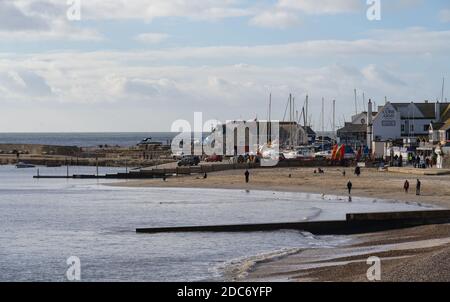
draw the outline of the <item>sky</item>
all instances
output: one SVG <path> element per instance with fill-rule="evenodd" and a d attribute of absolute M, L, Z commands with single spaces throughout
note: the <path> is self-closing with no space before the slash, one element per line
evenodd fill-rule
<path fill-rule="evenodd" d="M 203 112 L 203 120 L 267 119 L 269 95 L 272 94 L 272 118 L 282 120 L 290 93 L 295 99 L 296 109 L 300 111 L 308 94 L 310 120 L 316 131 L 321 129 L 321 110 L 324 97 L 325 129 L 331 130 L 332 100 L 336 100 L 336 121 L 338 126 L 349 120 L 352 114 L 363 109 L 370 97 L 378 106 L 386 102 L 434 101 L 441 98 L 442 78 L 447 80 L 444 99 L 450 97 L 450 1 L 444 0 L 164 0 L 0 0 L 0 132 L 81 132 L 120 131 L 131 132 L 170 131 L 172 123 L 179 118 L 193 122 L 194 112 Z M 358 92 L 355 109 L 354 88 Z"/>

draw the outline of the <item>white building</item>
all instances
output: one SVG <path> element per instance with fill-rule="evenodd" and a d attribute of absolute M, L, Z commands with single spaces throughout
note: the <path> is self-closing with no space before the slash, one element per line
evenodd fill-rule
<path fill-rule="evenodd" d="M 337 133 L 341 143 L 348 144 L 356 147 L 369 145 L 373 147 L 369 142 L 377 142 L 396 141 L 408 139 L 412 142 L 416 141 L 427 142 L 432 138 L 443 141 L 447 140 L 449 135 L 448 129 L 450 124 L 447 124 L 450 114 L 450 103 L 434 103 L 426 101 L 419 103 L 410 102 L 396 103 L 386 102 L 385 106 L 378 106 L 377 111 L 371 114 L 372 120 L 367 112 L 362 112 L 353 116 L 350 122 L 346 122 L 343 128 L 339 129 Z M 372 102 L 369 101 L 368 112 L 372 111 Z"/>
<path fill-rule="evenodd" d="M 426 101 L 422 103 L 416 103 L 412 102 L 408 103 L 393 103 L 387 102 L 385 105 L 378 108 L 378 112 L 373 119 L 373 135 L 374 141 L 390 141 L 408 138 L 415 138 L 424 141 L 428 141 L 429 136 L 430 126 L 433 123 L 440 122 L 442 114 L 448 110 L 450 103 L 431 103 Z"/>

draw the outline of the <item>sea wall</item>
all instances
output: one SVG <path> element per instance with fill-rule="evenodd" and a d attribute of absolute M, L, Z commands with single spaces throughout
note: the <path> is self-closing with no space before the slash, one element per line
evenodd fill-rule
<path fill-rule="evenodd" d="M 17 154 L 17 153 L 21 154 L 44 155 L 52 155 L 73 156 L 77 156 L 81 151 L 81 149 L 75 146 L 58 146 L 50 145 L 28 144 L 0 144 L 0 154 Z"/>

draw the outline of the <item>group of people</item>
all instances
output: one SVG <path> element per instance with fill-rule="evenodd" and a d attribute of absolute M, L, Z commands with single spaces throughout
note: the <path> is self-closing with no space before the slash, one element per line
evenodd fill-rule
<path fill-rule="evenodd" d="M 415 168 L 431 168 L 436 165 L 436 163 L 437 157 L 433 155 L 434 156 L 428 155 L 430 156 L 427 156 L 423 154 L 418 154 L 414 155 L 413 153 L 408 153 L 407 163 Z M 402 167 L 403 165 L 403 157 L 400 153 L 400 155 L 396 155 L 391 158 L 390 166 Z"/>
<path fill-rule="evenodd" d="M 419 197 L 421 190 L 421 181 L 418 179 L 417 178 L 416 185 L 416 195 L 418 195 Z M 408 194 L 410 185 L 408 180 L 405 180 L 404 185 L 404 190 L 406 194 L 407 192 Z M 351 191 L 353 186 L 352 182 L 349 180 L 347 184 L 348 194 L 351 195 Z"/>
<path fill-rule="evenodd" d="M 417 178 L 416 185 L 416 195 L 418 195 L 418 197 L 421 193 L 421 181 L 418 179 Z M 408 180 L 405 180 L 403 188 L 406 194 L 407 193 L 409 192 L 410 185 Z M 347 183 L 348 194 L 351 195 L 351 192 L 353 185 L 350 179 Z M 356 167 L 355 170 L 355 175 L 360 176 L 361 172 L 361 171 L 360 167 Z M 343 172 L 343 176 L 345 176 L 345 169 Z"/>
<path fill-rule="evenodd" d="M 400 153 L 400 156 L 396 155 L 393 158 L 393 163 L 391 163 L 391 167 L 392 166 L 402 167 L 403 165 L 403 157 Z"/>
<path fill-rule="evenodd" d="M 423 154 L 419 155 L 419 154 L 415 156 L 411 154 L 409 154 L 409 156 L 408 160 L 410 164 L 414 166 L 414 168 L 431 168 L 435 165 L 436 161 L 436 160 L 434 157 L 430 156 L 424 156 Z"/>
<path fill-rule="evenodd" d="M 319 174 L 323 174 L 326 172 L 321 168 L 320 167 L 316 170 L 314 170 L 314 174 L 319 173 Z"/>
<path fill-rule="evenodd" d="M 418 178 L 416 184 L 416 195 L 420 195 L 421 189 L 421 182 Z M 406 194 L 409 192 L 410 184 L 408 180 L 405 180 L 403 188 Z M 353 187 L 351 180 L 347 181 L 347 186 L 348 194 L 351 195 L 351 191 Z M 250 173 L 248 169 L 247 169 L 244 174 L 246 184 L 247 183 L 249 183 L 250 175 Z M 361 171 L 360 167 L 356 167 L 355 170 L 355 175 L 360 176 L 361 172 Z M 324 171 L 323 170 L 319 168 L 319 173 L 324 173 Z M 206 179 L 207 177 L 207 173 L 204 173 L 204 174 L 203 178 Z M 163 180 L 166 181 L 166 177 L 163 177 Z M 344 169 L 343 174 L 345 177 L 345 171 Z M 289 178 L 291 178 L 291 174 L 289 174 Z M 315 170 L 314 173 L 318 173 Z"/>
<path fill-rule="evenodd" d="M 421 182 L 418 178 L 416 182 L 416 195 L 420 195 L 421 187 Z M 408 180 L 405 180 L 404 185 L 404 190 L 406 194 L 407 192 L 408 194 L 409 190 L 410 185 Z"/>

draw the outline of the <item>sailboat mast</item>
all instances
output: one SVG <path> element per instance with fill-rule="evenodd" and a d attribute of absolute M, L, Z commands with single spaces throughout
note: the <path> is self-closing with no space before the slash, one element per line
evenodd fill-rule
<path fill-rule="evenodd" d="M 363 99 L 362 97 L 363 103 L 363 108 L 362 106 L 363 110 L 361 111 L 364 111 L 366 107 L 365 102 L 365 94 L 363 91 Z"/>
<path fill-rule="evenodd" d="M 303 106 L 302 111 L 302 112 L 304 123 L 305 131 L 308 131 L 306 130 L 307 128 L 306 117 L 305 113 L 305 109 Z"/>
<path fill-rule="evenodd" d="M 445 82 L 445 78 L 443 78 L 442 85 L 441 100 L 441 102 L 444 102 L 444 90 Z"/>
<path fill-rule="evenodd" d="M 305 126 L 308 126 L 308 122 L 309 118 L 308 115 L 308 94 L 306 95 L 305 106 Z"/>
<path fill-rule="evenodd" d="M 289 107 L 290 111 L 289 113 L 290 121 L 289 119 L 290 129 L 290 145 L 291 149 L 293 147 L 292 136 L 292 96 L 290 93 L 289 98 Z"/>
<path fill-rule="evenodd" d="M 355 103 L 355 114 L 358 114 L 357 107 L 357 94 L 356 89 L 354 89 L 354 93 Z"/>
<path fill-rule="evenodd" d="M 324 99 L 322 96 L 322 151 L 324 151 Z"/>
<path fill-rule="evenodd" d="M 332 124 L 333 130 L 332 128 L 333 134 L 333 138 L 335 138 L 336 137 L 335 132 L 335 106 L 336 100 L 333 100 L 333 115 Z"/>
<path fill-rule="evenodd" d="M 293 117 L 292 122 L 293 128 L 294 128 L 296 132 L 297 131 L 296 126 L 296 121 L 297 121 L 295 102 L 295 97 L 293 97 L 293 109 L 292 113 Z M 297 143 L 296 133 L 295 131 L 295 135 L 293 132 L 293 145 L 296 145 Z M 295 143 L 294 141 L 295 139 Z"/>
<path fill-rule="evenodd" d="M 267 140 L 268 142 L 271 141 L 272 136 L 271 129 L 271 111 L 272 99 L 271 94 L 270 92 L 269 99 L 269 108 L 268 121 L 269 119 L 268 128 L 268 136 Z"/>

